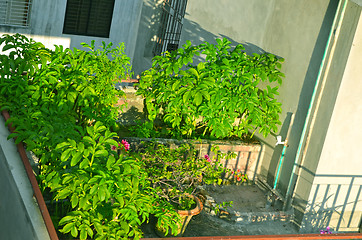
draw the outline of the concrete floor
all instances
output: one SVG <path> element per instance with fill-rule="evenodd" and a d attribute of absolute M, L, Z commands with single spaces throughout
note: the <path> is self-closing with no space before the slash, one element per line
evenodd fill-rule
<path fill-rule="evenodd" d="M 277 210 L 272 206 L 268 200 L 268 194 L 255 185 L 232 186 L 210 187 L 205 189 L 208 194 L 204 209 L 199 215 L 193 216 L 183 236 L 185 237 L 208 236 L 224 236 L 247 235 L 264 235 L 297 234 L 298 232 L 294 225 L 289 221 L 292 217 L 292 213 L 285 213 Z M 217 202 L 222 201 L 234 201 L 233 207 L 228 208 L 220 217 L 214 215 L 213 212 L 208 210 L 208 202 L 211 198 Z M 150 224 L 144 226 L 143 230 L 146 238 L 158 238 L 153 229 L 156 219 L 151 219 Z"/>

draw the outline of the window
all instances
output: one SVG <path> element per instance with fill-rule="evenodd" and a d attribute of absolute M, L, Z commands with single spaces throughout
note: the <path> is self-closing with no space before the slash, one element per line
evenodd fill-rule
<path fill-rule="evenodd" d="M 180 38 L 187 2 L 187 0 L 163 0 L 159 31 L 156 37 L 156 43 L 152 53 L 155 55 L 159 55 L 163 52 L 168 51 L 170 52 L 174 50 L 178 49 Z"/>
<path fill-rule="evenodd" d="M 84 35 L 89 36 L 104 37 L 108 38 L 110 30 L 113 12 L 114 4 L 114 0 L 68 0 L 67 3 L 64 23 L 63 32 L 65 34 Z"/>
<path fill-rule="evenodd" d="M 31 5 L 31 0 L 0 0 L 0 25 L 17 26 L 22 26 L 24 27 L 29 26 L 29 17 Z"/>

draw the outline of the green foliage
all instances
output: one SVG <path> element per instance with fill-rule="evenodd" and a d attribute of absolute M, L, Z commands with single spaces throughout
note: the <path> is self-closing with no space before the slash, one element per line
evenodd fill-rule
<path fill-rule="evenodd" d="M 72 210 L 60 220 L 61 232 L 68 233 L 77 238 L 112 239 L 140 238 L 143 234 L 139 228 L 141 223 L 148 220 L 149 214 L 153 212 L 154 199 L 150 193 L 149 182 L 138 158 L 123 151 L 118 152 L 114 149 L 120 144 L 114 140 L 117 134 L 109 130 L 114 124 L 119 111 L 114 105 L 123 93 L 116 90 L 113 85 L 117 79 L 126 77 L 130 69 L 129 60 L 124 54 L 123 44 L 111 50 L 111 44 L 102 46 L 96 51 L 93 41 L 91 45 L 83 44 L 90 51 L 65 49 L 61 46 L 56 46 L 53 52 L 42 45 L 19 34 L 14 35 L 3 35 L 0 39 L 3 51 L 8 53 L 0 55 L 0 105 L 2 110 L 7 109 L 12 117 L 6 122 L 15 126 L 15 132 L 8 137 L 17 137 L 16 142 L 24 141 L 28 150 L 32 151 L 39 157 L 40 172 L 38 176 L 42 189 L 49 189 L 54 195 L 54 199 L 68 201 Z M 111 61 L 107 56 L 113 57 Z"/>
<path fill-rule="evenodd" d="M 238 45 L 231 51 L 230 41 L 217 39 L 216 46 L 207 42 L 193 47 L 189 41 L 183 47 L 171 53 L 167 52 L 162 56 L 157 56 L 153 58 L 152 68 L 144 72 L 140 80 L 137 93 L 144 97 L 148 113 L 148 118 L 152 121 L 158 118 L 171 125 L 175 131 L 191 137 L 198 129 L 203 129 L 203 134 L 208 134 L 221 138 L 232 136 L 242 136 L 250 132 L 254 134 L 257 129 L 266 137 L 272 131 L 277 131 L 277 126 L 281 124 L 279 117 L 281 110 L 281 105 L 275 98 L 278 93 L 278 88 L 282 81 L 283 74 L 280 70 L 283 59 L 270 54 L 254 54 L 250 56 L 245 53 L 242 45 Z M 196 65 L 192 62 L 196 56 L 205 56 L 204 60 Z"/>
<path fill-rule="evenodd" d="M 158 132 L 154 130 L 154 127 L 152 122 L 148 121 L 144 122 L 138 121 L 137 120 L 136 125 L 132 126 L 129 127 L 129 129 L 134 136 L 141 138 L 147 138 L 154 137 L 152 138 L 159 137 L 159 136 Z"/>
<path fill-rule="evenodd" d="M 176 234 L 177 226 L 180 220 L 177 216 L 177 210 L 190 210 L 195 205 L 195 201 L 189 195 L 197 196 L 200 190 L 199 186 L 206 184 L 214 184 L 219 185 L 223 183 L 224 177 L 228 176 L 231 171 L 223 166 L 221 159 L 229 159 L 235 157 L 235 153 L 231 153 L 225 154 L 220 152 L 217 147 L 212 147 L 213 155 L 212 159 L 207 155 L 200 157 L 198 152 L 189 144 L 184 144 L 173 149 L 168 146 L 154 142 L 146 145 L 142 155 L 144 167 L 156 198 L 159 204 L 155 207 L 155 214 L 158 218 L 158 223 L 162 225 L 165 230 L 171 229 L 172 234 Z"/>

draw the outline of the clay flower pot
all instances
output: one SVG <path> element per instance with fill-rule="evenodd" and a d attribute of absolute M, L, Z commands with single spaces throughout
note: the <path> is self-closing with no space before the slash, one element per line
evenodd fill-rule
<path fill-rule="evenodd" d="M 196 207 L 194 209 L 188 210 L 176 210 L 179 215 L 180 215 L 181 219 L 181 221 L 178 227 L 177 234 L 174 236 L 182 236 L 188 224 L 192 217 L 193 216 L 198 214 L 202 211 L 203 207 L 203 204 L 199 198 L 193 195 L 187 194 L 185 195 L 191 198 L 193 198 L 196 203 Z M 156 225 L 156 232 L 160 237 L 164 237 L 169 236 L 171 231 L 169 230 L 167 235 L 165 234 L 166 230 L 164 226 L 157 224 Z"/>

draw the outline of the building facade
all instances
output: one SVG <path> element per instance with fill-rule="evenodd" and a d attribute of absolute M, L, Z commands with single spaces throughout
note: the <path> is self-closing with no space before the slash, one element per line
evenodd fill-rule
<path fill-rule="evenodd" d="M 262 152 L 258 165 L 258 180 L 269 186 L 280 199 L 284 210 L 295 209 L 295 224 L 299 227 L 301 232 L 317 232 L 328 225 L 335 231 L 347 232 L 361 230 L 362 202 L 362 149 L 359 145 L 362 134 L 361 82 L 362 70 L 360 66 L 362 61 L 362 0 L 356 0 L 203 0 L 82 0 L 0 0 L 0 33 L 13 33 L 17 32 L 29 35 L 50 47 L 54 44 L 61 44 L 67 47 L 80 47 L 80 43 L 96 40 L 96 45 L 100 45 L 102 41 L 115 43 L 124 42 L 126 47 L 126 53 L 132 60 L 132 65 L 136 75 L 150 67 L 152 58 L 165 50 L 175 49 L 189 40 L 195 45 L 207 41 L 215 44 L 215 39 L 226 37 L 235 45 L 241 43 L 245 46 L 247 53 L 269 52 L 286 59 L 282 69 L 285 75 L 278 99 L 282 104 L 283 111 L 280 118 L 282 125 L 276 133 L 266 138 L 259 137 L 262 144 Z M 284 141 L 288 132 L 288 147 L 276 146 L 276 136 L 280 135 Z"/>

